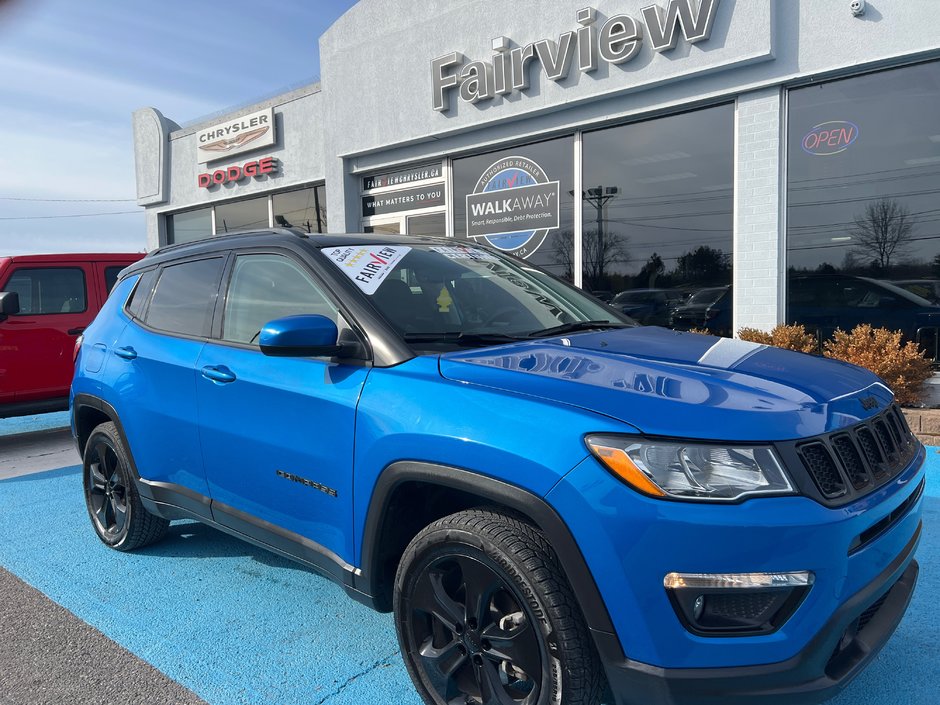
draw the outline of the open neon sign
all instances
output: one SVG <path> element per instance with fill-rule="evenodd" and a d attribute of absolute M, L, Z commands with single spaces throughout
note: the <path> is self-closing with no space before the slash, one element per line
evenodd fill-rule
<path fill-rule="evenodd" d="M 830 156 L 846 151 L 857 139 L 859 135 L 859 127 L 854 123 L 847 121 L 828 121 L 814 126 L 804 137 L 801 144 L 804 151 L 814 156 Z"/>

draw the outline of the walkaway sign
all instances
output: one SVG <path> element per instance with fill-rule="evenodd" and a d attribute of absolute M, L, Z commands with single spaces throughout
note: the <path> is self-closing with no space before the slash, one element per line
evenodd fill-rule
<path fill-rule="evenodd" d="M 473 192 L 466 196 L 467 237 L 475 239 L 484 238 L 491 246 L 527 258 L 540 247 L 550 230 L 559 228 L 559 181 L 550 181 L 543 169 L 533 160 L 520 156 L 510 156 L 501 159 L 489 166 L 480 177 Z"/>
<path fill-rule="evenodd" d="M 432 109 L 443 113 L 449 109 L 449 90 L 458 89 L 461 100 L 470 104 L 515 92 L 525 92 L 529 87 L 529 62 L 537 62 L 549 80 L 558 81 L 565 79 L 576 62 L 578 71 L 589 73 L 597 70 L 600 61 L 612 64 L 620 64 L 635 58 L 646 39 L 654 51 L 663 52 L 676 48 L 680 33 L 689 44 L 709 39 L 720 0 L 669 0 L 665 7 L 653 4 L 641 10 L 642 19 L 637 19 L 625 14 L 611 15 L 599 29 L 596 24 L 596 9 L 588 7 L 578 10 L 576 19 L 580 28 L 562 33 L 556 41 L 548 38 L 514 48 L 506 36 L 493 40 L 494 53 L 490 62 L 479 60 L 467 62 L 461 53 L 453 52 L 432 60 Z"/>

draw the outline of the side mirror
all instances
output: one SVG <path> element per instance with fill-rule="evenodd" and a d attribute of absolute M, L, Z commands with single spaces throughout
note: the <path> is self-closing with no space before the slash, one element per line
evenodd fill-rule
<path fill-rule="evenodd" d="M 19 313 L 20 309 L 18 292 L 10 291 L 0 292 L 0 321 L 4 321 L 7 317 Z"/>
<path fill-rule="evenodd" d="M 268 322 L 263 328 L 259 337 L 259 342 L 262 353 L 269 356 L 282 357 L 298 357 L 331 356 L 353 357 L 362 349 L 358 341 L 340 340 L 337 327 L 333 320 L 321 315 L 308 314 L 280 318 Z"/>

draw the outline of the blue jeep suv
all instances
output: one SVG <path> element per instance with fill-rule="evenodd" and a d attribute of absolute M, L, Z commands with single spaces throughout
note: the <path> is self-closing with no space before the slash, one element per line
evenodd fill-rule
<path fill-rule="evenodd" d="M 421 697 L 429 704 L 532 705 L 597 703 L 608 688 L 617 703 L 810 703 L 831 697 L 864 668 L 893 633 L 911 598 L 919 568 L 913 558 L 920 533 L 925 454 L 879 378 L 848 364 L 739 341 L 635 325 L 619 312 L 519 259 L 454 239 L 367 235 L 326 236 L 278 230 L 239 234 L 159 249 L 123 272 L 108 301 L 81 341 L 71 397 L 72 427 L 83 459 L 85 498 L 92 525 L 102 541 L 116 550 L 132 550 L 160 539 L 173 519 L 196 519 L 309 565 L 376 610 L 392 611 L 405 664 Z"/>

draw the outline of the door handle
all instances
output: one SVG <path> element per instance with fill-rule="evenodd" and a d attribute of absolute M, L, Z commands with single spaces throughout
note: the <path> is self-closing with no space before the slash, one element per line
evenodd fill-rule
<path fill-rule="evenodd" d="M 133 360 L 137 358 L 137 353 L 131 345 L 126 347 L 121 347 L 114 349 L 114 354 L 126 360 Z"/>
<path fill-rule="evenodd" d="M 207 366 L 202 368 L 201 372 L 202 376 L 214 382 L 221 383 L 229 383 L 236 380 L 236 376 L 231 370 L 224 366 Z"/>
<path fill-rule="evenodd" d="M 71 336 L 75 336 L 79 335 L 83 333 L 86 327 L 77 327 L 67 330 L 67 334 Z"/>

